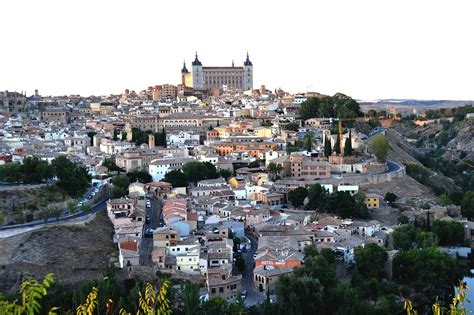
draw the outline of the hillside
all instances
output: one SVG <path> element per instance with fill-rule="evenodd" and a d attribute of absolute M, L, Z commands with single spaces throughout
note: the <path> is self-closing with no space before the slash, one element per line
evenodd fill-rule
<path fill-rule="evenodd" d="M 41 278 L 48 273 L 54 273 L 56 278 L 65 285 L 80 283 L 101 277 L 105 266 L 109 264 L 111 259 L 117 252 L 116 247 L 112 240 L 113 228 L 108 218 L 102 214 L 98 214 L 94 220 L 85 226 L 80 225 L 68 226 L 54 226 L 0 240 L 0 248 L 3 252 L 0 256 L 0 292 L 7 293 L 16 292 L 24 274 Z"/>

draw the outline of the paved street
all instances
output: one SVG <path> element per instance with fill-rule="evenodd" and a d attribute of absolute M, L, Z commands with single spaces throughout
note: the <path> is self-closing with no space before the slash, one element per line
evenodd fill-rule
<path fill-rule="evenodd" d="M 145 224 L 144 229 L 149 227 L 155 229 L 159 226 L 159 219 L 162 207 L 162 203 L 159 199 L 155 197 L 150 197 L 152 208 L 146 208 L 146 215 L 151 215 L 151 221 L 149 224 Z M 151 253 L 153 249 L 153 237 L 147 237 L 143 236 L 140 247 L 140 265 L 152 265 L 151 257 Z"/>
<path fill-rule="evenodd" d="M 247 296 L 244 302 L 247 307 L 260 303 L 265 299 L 265 295 L 254 288 L 253 283 L 253 276 L 254 260 L 253 256 L 257 249 L 257 243 L 251 234 L 246 234 L 247 238 L 249 238 L 251 242 L 251 249 L 242 255 L 246 263 L 246 267 L 243 274 L 241 285 L 243 290 L 247 290 Z"/>

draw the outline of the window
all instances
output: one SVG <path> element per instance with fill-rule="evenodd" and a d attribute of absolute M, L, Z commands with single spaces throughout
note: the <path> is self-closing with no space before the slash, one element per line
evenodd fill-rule
<path fill-rule="evenodd" d="M 224 287 L 219 287 L 219 293 L 223 293 L 224 291 Z"/>
<path fill-rule="evenodd" d="M 214 288 L 212 288 L 211 291 L 212 294 L 215 294 L 216 293 L 216 289 Z"/>

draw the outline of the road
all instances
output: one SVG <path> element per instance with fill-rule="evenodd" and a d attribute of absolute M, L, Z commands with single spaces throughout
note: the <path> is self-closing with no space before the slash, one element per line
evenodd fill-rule
<path fill-rule="evenodd" d="M 100 212 L 106 208 L 106 200 L 104 200 L 94 205 L 93 204 L 91 211 L 86 212 L 82 211 L 74 214 L 61 217 L 57 220 L 56 218 L 50 217 L 47 221 L 43 220 L 38 220 L 21 224 L 5 226 L 0 227 L 0 231 L 3 230 L 8 230 L 28 227 L 32 227 L 46 224 L 51 223 L 62 222 L 76 219 L 81 217 L 91 215 L 89 214 Z M 92 192 L 96 187 L 92 187 L 88 189 L 88 190 L 81 200 L 86 199 Z"/>
<path fill-rule="evenodd" d="M 365 137 L 360 140 L 366 141 L 369 140 L 374 137 L 385 132 L 386 130 L 385 128 L 382 128 L 378 129 L 378 130 L 371 133 Z"/>
<path fill-rule="evenodd" d="M 162 203 L 159 199 L 155 197 L 150 197 L 152 208 L 146 208 L 146 215 L 151 215 L 151 223 L 145 224 L 144 229 L 149 228 L 149 227 L 155 229 L 159 226 L 159 219 L 162 208 Z M 147 265 L 152 266 L 151 255 L 153 248 L 153 237 L 147 237 L 143 234 L 144 237 L 142 238 L 140 246 L 140 265 Z"/>
<path fill-rule="evenodd" d="M 253 256 L 257 249 L 258 244 L 252 235 L 246 233 L 246 237 L 250 239 L 251 243 L 251 249 L 244 253 L 242 255 L 245 261 L 246 267 L 243 273 L 241 283 L 241 289 L 247 291 L 247 296 L 244 302 L 247 307 L 258 304 L 264 301 L 265 295 L 254 288 L 253 281 L 253 276 L 254 260 Z"/>

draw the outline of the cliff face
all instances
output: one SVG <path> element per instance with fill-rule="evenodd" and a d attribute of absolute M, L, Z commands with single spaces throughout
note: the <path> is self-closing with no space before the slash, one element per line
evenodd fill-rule
<path fill-rule="evenodd" d="M 474 159 L 474 119 L 466 119 L 461 122 L 456 126 L 453 127 L 457 129 L 457 135 L 451 140 L 450 140 L 446 146 L 447 150 L 457 150 L 462 151 L 466 153 L 468 158 L 472 160 Z"/>

